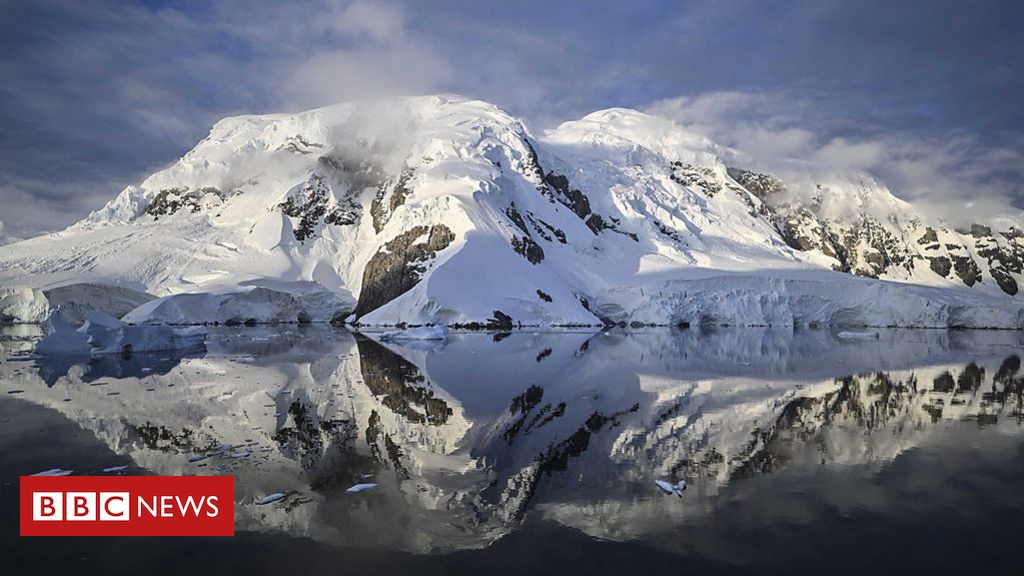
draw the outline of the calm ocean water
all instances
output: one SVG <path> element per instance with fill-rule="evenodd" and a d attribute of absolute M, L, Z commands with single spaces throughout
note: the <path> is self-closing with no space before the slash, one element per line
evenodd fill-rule
<path fill-rule="evenodd" d="M 23 357 L 38 333 L 29 327 L 6 328 L 0 337 L 7 354 L 0 368 L 0 574 L 99 573 L 331 573 L 544 574 L 846 573 L 1014 574 L 1023 570 L 1015 548 L 1024 527 L 1024 335 L 1013 332 L 882 331 L 878 339 L 846 341 L 825 330 L 663 330 L 593 333 L 454 334 L 447 342 L 388 344 L 368 335 L 314 326 L 211 331 L 206 353 L 39 359 Z M 236 477 L 235 538 L 110 538 L 22 539 L 17 535 L 17 477 L 57 467 L 85 475 L 123 465 L 121 474 L 228 474 Z M 681 495 L 664 493 L 654 481 L 688 483 Z M 279 491 L 288 495 L 273 504 L 257 505 L 256 500 Z M 377 486 L 357 493 L 345 491 L 360 482 Z"/>

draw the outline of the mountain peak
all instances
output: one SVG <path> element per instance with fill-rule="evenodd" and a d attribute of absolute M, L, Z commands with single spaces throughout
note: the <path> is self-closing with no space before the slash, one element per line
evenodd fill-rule
<path fill-rule="evenodd" d="M 140 286 L 157 295 L 246 292 L 254 289 L 294 291 L 298 302 L 310 301 L 311 285 L 333 296 L 314 306 L 329 317 L 369 324 L 436 323 L 460 326 L 597 325 L 606 322 L 654 323 L 959 325 L 1018 326 L 1020 305 L 1009 299 L 1024 276 L 1024 237 L 990 226 L 991 234 L 961 233 L 929 222 L 874 181 L 862 175 L 783 174 L 781 178 L 744 169 L 732 151 L 665 119 L 622 107 L 597 111 L 533 138 L 520 120 L 488 102 L 446 94 L 341 103 L 297 113 L 236 116 L 219 121 L 206 137 L 174 164 L 127 188 L 100 210 L 67 231 L 0 249 L 0 280 L 42 285 L 88 280 Z M 159 303 L 152 310 L 181 309 Z"/>

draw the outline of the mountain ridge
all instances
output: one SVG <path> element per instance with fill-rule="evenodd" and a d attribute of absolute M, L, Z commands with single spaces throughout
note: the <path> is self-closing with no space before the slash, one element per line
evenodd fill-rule
<path fill-rule="evenodd" d="M 0 285 L 51 286 L 86 280 L 144 289 L 164 298 L 195 292 L 228 293 L 270 283 L 287 292 L 289 284 L 316 283 L 338 299 L 326 316 L 371 325 L 438 323 L 452 325 L 597 325 L 610 322 L 654 323 L 831 324 L 838 316 L 871 325 L 886 325 L 894 313 L 910 326 L 1020 327 L 1021 305 L 1013 298 L 1024 275 L 1024 235 L 1017 226 L 977 224 L 965 233 L 928 221 L 865 174 L 837 175 L 818 179 L 808 203 L 777 177 L 738 167 L 732 152 L 667 120 L 624 108 L 600 110 L 534 137 L 520 120 L 491 104 L 450 94 L 345 103 L 294 114 L 251 115 L 225 118 L 175 164 L 122 191 L 104 207 L 64 231 L 0 249 Z M 757 302 L 761 313 L 723 307 L 723 296 Z M 704 296 L 696 302 L 686 290 L 703 281 Z M 747 288 L 735 288 L 736 274 L 744 277 Z M 889 300 L 880 304 L 863 304 L 879 295 Z"/>

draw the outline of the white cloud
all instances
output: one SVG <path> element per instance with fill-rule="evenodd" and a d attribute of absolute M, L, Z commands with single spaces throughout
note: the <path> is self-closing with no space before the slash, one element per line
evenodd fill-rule
<path fill-rule="evenodd" d="M 871 170 L 878 167 L 886 152 L 886 144 L 880 141 L 874 140 L 851 141 L 842 137 L 836 137 L 811 152 L 811 160 L 815 163 L 830 167 L 861 170 Z"/>
<path fill-rule="evenodd" d="M 315 53 L 297 65 L 283 91 L 290 107 L 305 107 L 386 95 L 434 92 L 450 77 L 451 71 L 446 62 L 426 46 L 413 41 L 390 46 L 352 50 L 334 50 Z"/>
<path fill-rule="evenodd" d="M 333 2 L 326 20 L 334 29 L 343 34 L 357 38 L 367 37 L 381 43 L 394 43 L 406 34 L 405 15 L 396 5 L 358 0 L 351 3 Z"/>

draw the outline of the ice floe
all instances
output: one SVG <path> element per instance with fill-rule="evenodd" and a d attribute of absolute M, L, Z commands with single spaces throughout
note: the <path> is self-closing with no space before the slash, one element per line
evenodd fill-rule
<path fill-rule="evenodd" d="M 265 505 L 273 503 L 283 499 L 287 496 L 285 493 L 278 492 L 270 494 L 259 499 L 254 503 L 257 505 Z"/>
<path fill-rule="evenodd" d="M 379 486 L 377 483 L 360 483 L 350 487 L 345 491 L 348 493 L 358 493 L 367 490 L 373 489 Z"/>

